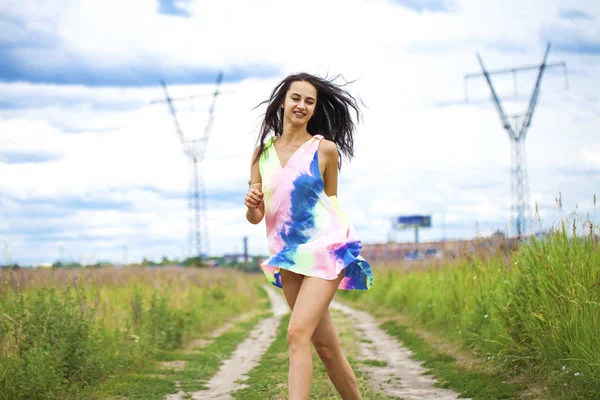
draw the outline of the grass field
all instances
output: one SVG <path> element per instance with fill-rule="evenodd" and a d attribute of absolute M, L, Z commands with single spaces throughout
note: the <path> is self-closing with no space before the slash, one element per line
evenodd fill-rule
<path fill-rule="evenodd" d="M 124 372 L 130 373 L 145 367 L 163 352 L 181 347 L 188 341 L 201 336 L 233 316 L 256 307 L 260 296 L 256 286 L 248 282 L 248 276 L 235 271 L 186 269 L 174 268 L 110 268 L 78 270 L 2 270 L 0 277 L 0 395 L 1 400 L 28 399 L 64 399 L 89 398 L 90 389 Z"/>
<path fill-rule="evenodd" d="M 394 310 L 396 314 L 408 316 L 413 323 L 471 350 L 481 359 L 517 379 L 522 373 L 532 378 L 552 393 L 552 398 L 579 399 L 600 398 L 600 336 L 599 332 L 600 306 L 600 249 L 594 228 L 592 224 L 584 236 L 569 235 L 565 225 L 544 240 L 535 240 L 523 245 L 508 257 L 504 254 L 465 258 L 449 266 L 428 268 L 424 271 L 406 273 L 399 267 L 377 271 L 372 292 L 367 296 L 356 293 L 344 293 L 344 298 L 368 305 L 372 312 L 379 310 Z"/>

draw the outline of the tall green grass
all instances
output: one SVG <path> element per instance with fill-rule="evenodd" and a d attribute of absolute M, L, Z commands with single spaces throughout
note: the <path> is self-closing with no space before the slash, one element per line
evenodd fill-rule
<path fill-rule="evenodd" d="M 90 387 L 123 371 L 130 371 L 150 362 L 159 351 L 177 349 L 186 341 L 222 323 L 231 316 L 252 308 L 258 299 L 258 291 L 247 281 L 247 277 L 240 272 L 173 268 L 104 268 L 67 271 L 36 270 L 0 271 L 0 393 L 0 399 L 51 399 L 84 398 Z"/>
<path fill-rule="evenodd" d="M 369 295 L 361 296 L 351 293 L 345 294 L 349 298 L 378 306 L 391 308 L 409 315 L 431 329 L 468 345 L 488 360 L 498 362 L 509 371 L 525 370 L 538 376 L 556 388 L 555 392 L 566 398 L 599 398 L 600 387 L 600 246 L 592 225 L 589 233 L 581 237 L 568 234 L 565 225 L 542 240 L 534 239 L 522 245 L 508 257 L 499 254 L 491 257 L 469 258 L 450 266 L 417 272 L 406 273 L 397 269 L 376 272 L 376 282 Z"/>

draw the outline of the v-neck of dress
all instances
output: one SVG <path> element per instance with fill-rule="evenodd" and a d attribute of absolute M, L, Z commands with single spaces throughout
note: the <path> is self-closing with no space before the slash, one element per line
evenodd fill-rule
<path fill-rule="evenodd" d="M 297 153 L 309 143 L 316 138 L 313 136 L 305 142 L 299 147 L 294 152 L 289 158 L 285 165 L 282 165 L 281 160 L 275 147 L 275 142 L 280 139 L 276 137 L 276 139 L 272 141 L 272 146 L 280 168 L 282 170 L 284 170 L 290 162 L 295 157 Z"/>

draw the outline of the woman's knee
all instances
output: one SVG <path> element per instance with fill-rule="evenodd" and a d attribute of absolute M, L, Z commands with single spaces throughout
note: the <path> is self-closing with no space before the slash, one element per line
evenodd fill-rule
<path fill-rule="evenodd" d="M 312 338 L 312 342 L 320 358 L 325 365 L 334 361 L 339 347 L 339 343 L 336 338 L 328 340 L 317 336 Z"/>
<path fill-rule="evenodd" d="M 308 332 L 306 328 L 302 326 L 302 324 L 295 323 L 291 321 L 288 326 L 287 335 L 288 345 L 293 346 L 297 345 L 310 343 L 311 332 Z"/>

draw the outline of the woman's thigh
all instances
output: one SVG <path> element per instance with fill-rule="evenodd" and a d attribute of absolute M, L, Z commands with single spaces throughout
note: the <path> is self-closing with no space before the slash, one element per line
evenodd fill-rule
<path fill-rule="evenodd" d="M 325 345 L 334 347 L 338 340 L 336 331 L 330 315 L 329 310 L 327 310 L 317 325 L 311 339 L 316 347 L 320 347 Z M 282 269 L 281 272 L 283 289 L 290 308 L 293 309 L 296 299 L 301 287 L 304 276 Z"/>
<path fill-rule="evenodd" d="M 305 275 L 297 274 L 288 270 L 280 269 L 282 284 L 283 291 L 289 306 L 291 310 L 293 310 L 295 302 Z"/>
<path fill-rule="evenodd" d="M 294 303 L 290 324 L 294 331 L 302 333 L 302 336 L 308 335 L 312 336 L 321 320 L 328 310 L 329 305 L 337 290 L 339 283 L 345 274 L 342 272 L 338 278 L 334 280 L 327 280 L 319 278 L 306 276 L 302 281 Z M 324 326 L 324 328 L 329 328 L 329 326 Z"/>

